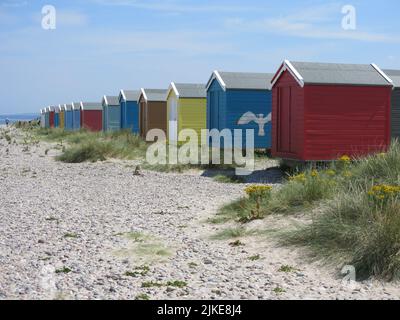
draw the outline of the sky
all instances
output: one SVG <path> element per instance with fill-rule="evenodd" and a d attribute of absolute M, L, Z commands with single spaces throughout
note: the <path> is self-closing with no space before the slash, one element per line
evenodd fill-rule
<path fill-rule="evenodd" d="M 118 95 L 120 89 L 167 88 L 171 82 L 206 83 L 214 70 L 253 72 L 275 72 L 283 60 L 349 63 L 376 63 L 382 68 L 400 69 L 400 20 L 398 14 L 400 7 L 398 0 L 294 1 L 238 0 L 36 0 L 0 0 L 0 114 L 36 112 L 43 107 L 76 101 L 100 101 L 103 95 Z M 342 10 L 345 5 L 350 5 L 356 9 L 356 30 L 345 30 L 342 26 L 343 15 Z M 42 27 L 42 19 L 47 15 L 42 13 L 44 5 L 52 5 L 56 10 L 55 29 L 47 30 Z"/>

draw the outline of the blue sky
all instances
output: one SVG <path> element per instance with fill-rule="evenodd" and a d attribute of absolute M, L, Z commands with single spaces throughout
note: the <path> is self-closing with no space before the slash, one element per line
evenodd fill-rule
<path fill-rule="evenodd" d="M 398 17 L 400 6 L 398 0 L 378 1 L 363 0 L 353 1 L 317 1 L 213 0 L 90 0 L 46 1 L 0 0 L 0 114 L 34 112 L 45 106 L 76 101 L 100 101 L 103 94 L 117 95 L 120 89 L 134 89 L 142 87 L 166 88 L 170 81 L 206 83 L 213 70 L 261 72 L 275 72 L 283 59 L 307 61 L 355 63 L 376 63 L 383 68 L 400 68 L 400 23 Z M 343 5 L 351 4 L 357 9 L 357 29 L 353 31 L 344 31 L 341 26 Z M 55 6 L 57 13 L 57 29 L 49 31 L 41 28 L 42 7 L 48 4 Z"/>

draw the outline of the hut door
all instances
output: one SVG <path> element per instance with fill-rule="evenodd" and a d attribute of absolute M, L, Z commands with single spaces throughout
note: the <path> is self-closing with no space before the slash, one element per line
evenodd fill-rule
<path fill-rule="evenodd" d="M 291 87 L 279 87 L 279 100 L 278 115 L 279 119 L 278 126 L 278 150 L 281 152 L 291 152 Z"/>
<path fill-rule="evenodd" d="M 177 141 L 178 139 L 178 124 L 177 117 L 178 113 L 177 100 L 175 97 L 172 97 L 170 101 L 170 105 L 169 124 L 169 140 L 172 141 Z"/>
<path fill-rule="evenodd" d="M 219 122 L 219 93 L 216 91 L 212 91 L 210 97 L 211 102 L 210 105 L 210 128 L 208 129 L 220 129 Z"/>
<path fill-rule="evenodd" d="M 146 138 L 147 131 L 146 124 L 146 104 L 144 100 L 141 100 L 140 103 L 140 110 L 139 114 L 140 120 L 140 133 L 142 137 L 142 138 Z"/>

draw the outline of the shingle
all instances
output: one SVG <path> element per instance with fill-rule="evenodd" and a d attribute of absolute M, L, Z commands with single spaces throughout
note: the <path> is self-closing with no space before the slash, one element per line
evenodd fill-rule
<path fill-rule="evenodd" d="M 97 102 L 82 102 L 82 107 L 83 107 L 82 109 L 87 111 L 88 110 L 102 110 L 102 104 Z"/>
<path fill-rule="evenodd" d="M 387 86 L 391 84 L 371 65 L 361 64 L 345 64 L 323 63 L 295 62 L 291 62 L 294 67 L 304 79 L 304 83 L 309 84 L 330 84 L 355 85 L 378 86 Z"/>
<path fill-rule="evenodd" d="M 122 90 L 123 93 L 127 101 L 137 101 L 140 94 L 140 91 L 136 90 Z"/>
<path fill-rule="evenodd" d="M 271 88 L 271 81 L 275 74 L 265 73 L 254 73 L 232 72 L 219 72 L 220 75 L 225 84 L 227 89 L 246 89 L 265 90 Z"/>
<path fill-rule="evenodd" d="M 117 96 L 106 96 L 107 101 L 108 105 L 112 106 L 116 106 L 120 105 L 119 101 L 119 97 Z"/>
<path fill-rule="evenodd" d="M 177 88 L 179 95 L 180 98 L 205 98 L 207 97 L 206 86 L 205 84 L 189 84 L 175 83 L 175 87 Z"/>
<path fill-rule="evenodd" d="M 395 87 L 398 88 L 400 88 L 400 70 L 391 70 L 385 69 L 387 70 L 383 70 L 393 82 Z"/>
<path fill-rule="evenodd" d="M 166 101 L 166 98 L 167 90 L 163 89 L 144 89 L 146 96 L 148 101 Z"/>

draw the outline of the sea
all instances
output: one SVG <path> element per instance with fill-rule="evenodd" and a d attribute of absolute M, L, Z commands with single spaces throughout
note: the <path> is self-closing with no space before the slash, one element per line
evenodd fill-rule
<path fill-rule="evenodd" d="M 34 120 L 40 118 L 40 115 L 36 113 L 28 113 L 24 114 L 7 114 L 1 115 L 0 113 L 0 125 L 4 125 L 5 124 L 5 120 L 7 119 L 11 122 L 9 123 L 14 123 L 18 121 L 27 121 Z"/>

